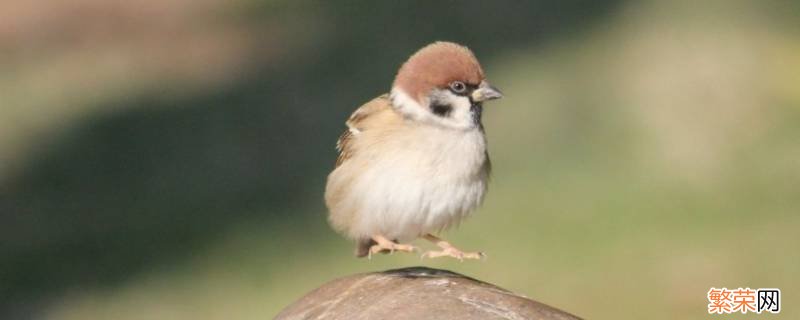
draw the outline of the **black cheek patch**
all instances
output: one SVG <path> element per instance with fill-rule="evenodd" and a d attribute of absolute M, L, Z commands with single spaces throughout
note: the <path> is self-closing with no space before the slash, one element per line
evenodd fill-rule
<path fill-rule="evenodd" d="M 448 105 L 440 104 L 432 104 L 431 107 L 432 112 L 438 116 L 443 117 L 448 117 L 452 111 L 452 107 Z"/>

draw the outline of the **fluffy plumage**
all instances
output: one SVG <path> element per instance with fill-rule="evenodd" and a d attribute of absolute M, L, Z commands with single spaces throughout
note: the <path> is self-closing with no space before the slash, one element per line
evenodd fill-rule
<path fill-rule="evenodd" d="M 328 177 L 325 198 L 330 214 L 329 219 L 334 229 L 359 243 L 357 255 L 366 255 L 376 236 L 403 242 L 433 233 L 459 223 L 482 202 L 487 190 L 490 166 L 483 129 L 480 120 L 481 102 L 474 99 L 492 99 L 475 92 L 482 89 L 485 94 L 499 93 L 485 84 L 483 72 L 474 55 L 466 48 L 453 43 L 437 42 L 418 51 L 400 68 L 390 94 L 376 98 L 357 109 L 346 122 L 348 128 L 340 137 L 336 147 L 339 153 L 334 171 Z"/>

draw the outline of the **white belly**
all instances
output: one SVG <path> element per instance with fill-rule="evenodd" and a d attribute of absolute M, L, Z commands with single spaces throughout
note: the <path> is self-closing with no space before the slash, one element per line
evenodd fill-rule
<path fill-rule="evenodd" d="M 386 143 L 374 152 L 364 155 L 364 161 L 351 161 L 351 165 L 361 163 L 360 173 L 353 179 L 347 199 L 353 218 L 347 232 L 352 238 L 365 238 L 379 233 L 393 239 L 408 241 L 426 233 L 432 233 L 457 224 L 481 203 L 487 189 L 488 175 L 486 163 L 485 138 L 480 130 L 462 131 L 431 129 L 430 132 L 418 132 L 415 136 Z"/>

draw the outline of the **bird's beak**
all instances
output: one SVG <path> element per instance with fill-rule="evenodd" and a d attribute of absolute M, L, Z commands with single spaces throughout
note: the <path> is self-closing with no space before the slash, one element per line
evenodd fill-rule
<path fill-rule="evenodd" d="M 486 81 L 482 81 L 477 89 L 472 92 L 471 96 L 473 100 L 477 102 L 481 102 L 489 100 L 498 99 L 503 97 L 502 93 L 496 88 L 492 86 Z"/>

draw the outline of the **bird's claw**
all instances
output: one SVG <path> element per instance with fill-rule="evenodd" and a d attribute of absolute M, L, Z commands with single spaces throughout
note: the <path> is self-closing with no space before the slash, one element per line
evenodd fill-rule
<path fill-rule="evenodd" d="M 436 258 L 446 256 L 452 257 L 457 259 L 462 262 L 466 259 L 474 259 L 479 260 L 484 259 L 487 257 L 485 253 L 481 252 L 464 252 L 458 249 L 450 247 L 452 248 L 445 248 L 440 251 L 428 251 L 422 254 L 420 258 L 422 259 L 426 258 Z"/>
<path fill-rule="evenodd" d="M 412 245 L 406 244 L 398 244 L 393 242 L 389 244 L 376 244 L 370 247 L 368 254 L 368 259 L 371 259 L 372 255 L 378 253 L 385 253 L 392 254 L 396 251 L 408 252 L 411 253 L 418 251 L 420 249 Z"/>

